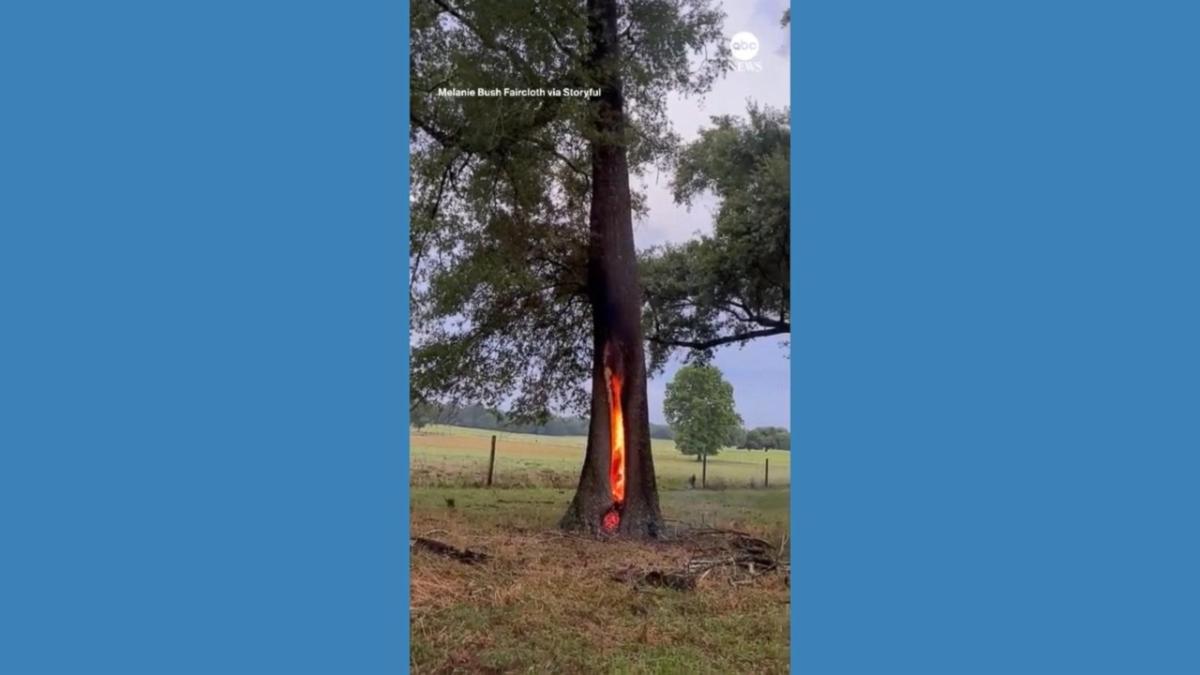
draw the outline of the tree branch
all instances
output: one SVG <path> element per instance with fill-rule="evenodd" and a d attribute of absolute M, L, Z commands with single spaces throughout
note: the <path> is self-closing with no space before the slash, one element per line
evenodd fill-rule
<path fill-rule="evenodd" d="M 549 153 L 564 163 L 573 171 L 586 179 L 590 180 L 590 173 L 577 166 L 572 160 L 564 155 L 551 144 L 536 138 L 530 138 L 529 140 L 532 144 Z"/>
<path fill-rule="evenodd" d="M 790 324 L 785 324 L 778 327 L 768 328 L 699 341 L 667 339 L 652 335 L 646 338 L 649 342 L 660 345 L 685 348 L 696 350 L 706 350 L 722 345 L 745 341 L 757 338 L 790 333 Z"/>
<path fill-rule="evenodd" d="M 529 67 L 525 65 L 526 59 L 518 52 L 510 47 L 499 43 L 494 36 L 484 34 L 477 25 L 444 0 L 433 0 L 441 9 L 456 19 L 473 34 L 478 38 L 483 45 L 489 48 L 501 51 L 509 57 L 517 67 L 529 73 Z"/>
<path fill-rule="evenodd" d="M 533 15 L 538 18 L 542 28 L 546 30 L 549 36 L 560 53 L 567 57 L 569 62 L 573 63 L 577 58 L 577 54 L 573 51 L 565 46 L 559 39 L 554 29 L 550 24 L 550 20 L 546 17 L 541 15 L 540 11 L 535 11 Z M 539 4 L 536 9 L 540 10 L 544 8 Z"/>

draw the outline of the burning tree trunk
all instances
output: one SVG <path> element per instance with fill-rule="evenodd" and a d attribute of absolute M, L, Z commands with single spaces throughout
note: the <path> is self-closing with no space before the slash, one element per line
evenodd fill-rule
<path fill-rule="evenodd" d="M 650 442 L 644 347 L 641 329 L 641 289 L 637 274 L 627 157 L 624 103 L 618 71 L 617 0 L 588 0 L 589 32 L 592 44 L 591 69 L 598 76 L 601 94 L 594 104 L 595 135 L 592 141 L 592 190 L 588 282 L 594 322 L 592 403 L 586 455 L 577 492 L 561 524 L 564 528 L 637 536 L 656 536 L 661 522 Z"/>

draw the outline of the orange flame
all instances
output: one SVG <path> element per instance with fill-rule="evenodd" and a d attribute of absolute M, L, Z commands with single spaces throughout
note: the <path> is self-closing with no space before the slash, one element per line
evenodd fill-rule
<path fill-rule="evenodd" d="M 620 521 L 620 517 L 614 507 L 613 507 L 603 515 L 602 526 L 605 531 L 610 533 L 615 531 Z"/>
<path fill-rule="evenodd" d="M 625 495 L 625 441 L 622 409 L 621 404 L 621 378 L 615 374 L 611 374 L 609 386 L 610 420 L 610 483 L 613 500 L 618 504 L 624 503 Z"/>

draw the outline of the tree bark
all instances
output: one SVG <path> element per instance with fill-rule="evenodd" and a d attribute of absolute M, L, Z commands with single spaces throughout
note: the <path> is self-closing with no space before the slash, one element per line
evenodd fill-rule
<path fill-rule="evenodd" d="M 588 26 L 592 49 L 588 63 L 602 92 L 592 105 L 594 137 L 591 141 L 592 200 L 589 219 L 588 288 L 593 314 L 593 376 L 591 410 L 587 449 L 577 492 L 561 523 L 563 528 L 634 537 L 657 537 L 662 522 L 651 453 L 644 348 L 641 326 L 642 291 L 638 277 L 633 232 L 624 104 L 618 67 L 617 0 L 588 0 Z M 623 495 L 615 476 L 613 440 L 619 433 L 624 438 Z M 614 409 L 619 402 L 620 426 L 613 429 Z"/>

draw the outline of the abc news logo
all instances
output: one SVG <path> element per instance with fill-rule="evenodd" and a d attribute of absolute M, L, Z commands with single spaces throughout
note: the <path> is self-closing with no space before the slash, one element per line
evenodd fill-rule
<path fill-rule="evenodd" d="M 762 72 L 762 62 L 753 60 L 759 50 L 759 43 L 755 35 L 748 32 L 740 32 L 732 36 L 730 43 L 731 51 L 734 60 L 733 65 L 736 72 Z"/>

